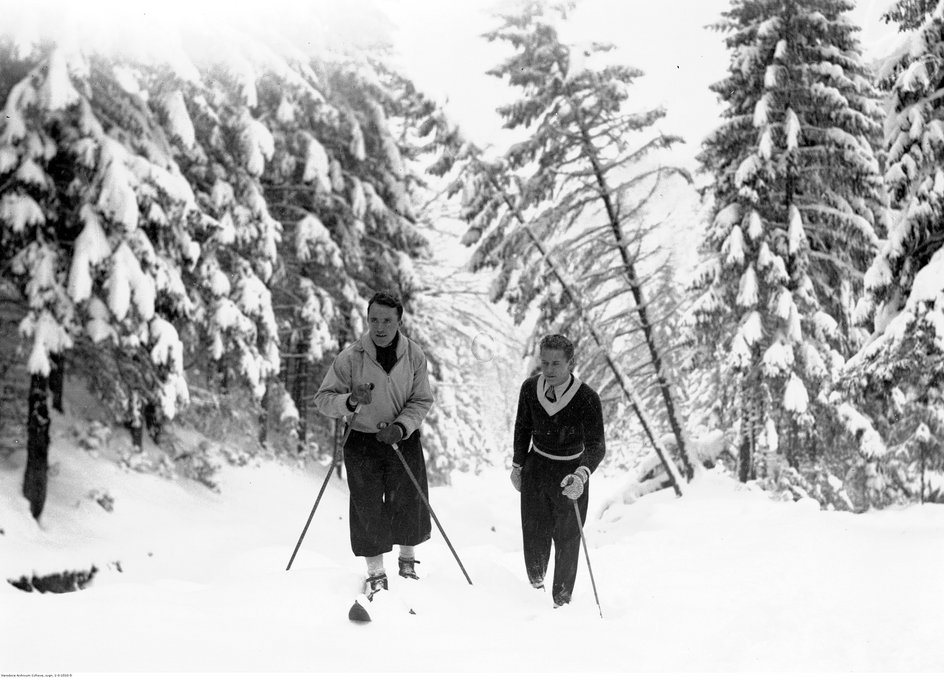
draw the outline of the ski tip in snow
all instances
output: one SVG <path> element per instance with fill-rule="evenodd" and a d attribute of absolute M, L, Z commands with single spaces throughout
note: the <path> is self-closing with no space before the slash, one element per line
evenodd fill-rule
<path fill-rule="evenodd" d="M 362 624 L 372 622 L 373 620 L 369 611 L 372 606 L 369 600 L 358 597 L 354 602 L 349 610 L 348 617 L 350 621 Z M 410 615 L 416 615 L 415 610 L 411 607 L 404 606 Z"/>
<path fill-rule="evenodd" d="M 349 611 L 348 616 L 350 621 L 358 623 L 367 623 L 371 621 L 371 617 L 365 607 L 357 600 L 355 600 Z"/>

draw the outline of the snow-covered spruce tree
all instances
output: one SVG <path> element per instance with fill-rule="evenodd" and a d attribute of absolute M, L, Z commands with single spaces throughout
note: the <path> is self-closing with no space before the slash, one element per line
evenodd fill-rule
<path fill-rule="evenodd" d="M 651 127 L 665 114 L 661 109 L 627 112 L 628 89 L 641 72 L 622 65 L 593 65 L 606 59 L 612 47 L 598 44 L 576 48 L 563 43 L 555 26 L 566 14 L 568 7 L 526 2 L 519 14 L 500 16 L 501 26 L 486 35 L 487 39 L 509 43 L 516 53 L 489 73 L 524 91 L 523 98 L 499 109 L 507 128 L 526 131 L 526 138 L 509 149 L 500 163 L 477 163 L 467 178 L 467 244 L 478 243 L 473 265 L 499 267 L 492 297 L 508 299 L 520 322 L 533 307 L 540 313 L 534 336 L 564 328 L 577 342 L 595 332 L 600 342 L 581 352 L 581 369 L 587 376 L 599 369 L 606 381 L 596 385 L 606 400 L 626 398 L 629 390 L 643 390 L 650 379 L 658 395 L 658 422 L 671 430 L 684 472 L 690 478 L 694 470 L 688 454 L 684 417 L 666 363 L 666 344 L 656 300 L 648 298 L 648 273 L 639 258 L 649 200 L 661 184 L 682 172 L 659 166 L 657 155 L 679 139 L 652 132 Z M 628 380 L 626 361 L 614 357 L 628 355 L 635 343 L 647 372 Z M 568 284 L 577 284 L 582 293 L 579 302 L 547 267 L 550 250 Z M 508 174 L 506 178 L 493 176 L 495 171 Z"/>
<path fill-rule="evenodd" d="M 374 290 L 388 288 L 409 292 L 408 271 L 411 257 L 424 255 L 423 240 L 412 232 L 411 210 L 407 201 L 403 163 L 387 119 L 398 104 L 396 96 L 383 87 L 372 62 L 352 59 L 313 62 L 297 83 L 269 76 L 260 83 L 260 108 L 275 138 L 275 159 L 265 177 L 266 194 L 285 230 L 274 288 L 286 363 L 283 375 L 299 411 L 299 445 L 303 444 L 307 427 L 307 403 L 336 353 L 364 332 L 365 300 Z"/>
<path fill-rule="evenodd" d="M 858 308 L 858 320 L 872 332 L 867 344 L 849 364 L 846 383 L 864 412 L 870 414 L 888 446 L 864 448 L 856 466 L 859 492 L 877 506 L 898 498 L 907 500 L 920 494 L 919 472 L 929 466 L 939 468 L 944 461 L 940 446 L 929 443 L 940 438 L 944 409 L 939 390 L 944 376 L 944 146 L 944 105 L 940 102 L 944 87 L 944 2 L 910 0 L 896 3 L 886 16 L 908 31 L 899 50 L 887 61 L 880 76 L 888 93 L 885 132 L 887 163 L 885 177 L 891 201 L 892 217 L 888 235 L 865 276 L 865 293 Z"/>
<path fill-rule="evenodd" d="M 423 289 L 436 286 L 413 270 L 415 262 L 428 259 L 432 252 L 422 231 L 414 194 L 423 183 L 417 168 L 419 156 L 427 151 L 420 132 L 436 108 L 406 79 L 372 57 L 350 57 L 312 61 L 302 80 L 268 77 L 259 82 L 259 113 L 273 133 L 275 154 L 264 177 L 266 195 L 275 214 L 285 227 L 273 288 L 283 345 L 283 377 L 299 412 L 299 445 L 304 441 L 308 415 L 306 406 L 336 354 L 366 330 L 366 300 L 377 290 L 392 290 L 402 298 L 406 312 L 405 332 L 425 345 L 436 404 L 427 421 L 427 447 L 432 482 L 444 482 L 465 456 L 483 447 L 471 435 L 455 435 L 455 427 L 467 433 L 481 428 L 468 422 L 478 416 L 472 408 L 442 412 L 449 399 L 438 383 L 457 381 L 449 372 L 451 349 L 439 334 L 440 321 L 419 315 L 425 304 Z M 310 419 L 320 430 L 315 439 L 339 441 L 340 427 L 317 416 Z"/>
<path fill-rule="evenodd" d="M 282 225 L 270 214 L 260 179 L 274 151 L 272 135 L 255 112 L 257 104 L 254 83 L 234 74 L 221 63 L 200 63 L 201 80 L 194 82 L 162 69 L 143 76 L 140 85 L 168 134 L 175 142 L 175 159 L 193 192 L 196 208 L 184 223 L 169 227 L 184 228 L 199 248 L 199 259 L 184 272 L 194 305 L 193 322 L 187 340 L 193 351 L 192 377 L 209 392 L 246 387 L 256 400 L 264 394 L 266 381 L 279 370 L 278 335 L 269 286 L 276 264 Z"/>
<path fill-rule="evenodd" d="M 195 364 L 224 384 L 246 384 L 254 398 L 261 396 L 266 378 L 278 369 L 277 335 L 267 283 L 274 268 L 281 225 L 270 216 L 258 178 L 272 154 L 270 134 L 251 114 L 253 92 L 223 68 L 205 64 L 202 77 L 183 77 L 163 66 L 38 48 L 24 58 L 8 47 L 4 72 L 27 77 L 10 83 L 6 103 L 8 125 L 4 128 L 5 174 L 29 177 L 4 183 L 5 252 L 15 254 L 11 266 L 32 309 L 21 327 L 34 346 L 29 363 L 37 381 L 43 379 L 51 354 L 66 351 L 67 362 L 91 384 L 117 419 L 130 425 L 138 448 L 143 421 L 172 417 L 189 392 L 183 373 L 183 338 Z M 31 422 L 47 420 L 40 403 Z M 29 467 L 29 479 L 45 476 Z M 42 441 L 44 433 L 38 427 L 34 439 Z M 19 167 L 29 159 L 27 175 Z M 35 388 L 37 404 L 44 389 Z"/>
<path fill-rule="evenodd" d="M 141 420 L 145 403 L 152 402 L 171 418 L 187 394 L 181 346 L 173 321 L 175 310 L 187 306 L 176 260 L 166 259 L 146 228 L 157 213 L 172 214 L 185 210 L 193 197 L 166 153 L 167 146 L 143 108 L 128 104 L 108 88 L 116 82 L 106 74 L 107 63 L 46 46 L 24 54 L 5 43 L 0 49 L 3 72 L 4 119 L 0 123 L 0 208 L 4 276 L 10 275 L 27 308 L 19 329 L 30 346 L 27 364 L 31 379 L 24 492 L 37 519 L 45 502 L 48 441 L 47 380 L 56 355 L 95 385 L 106 403 L 123 419 Z"/>
<path fill-rule="evenodd" d="M 740 479 L 775 477 L 784 464 L 796 468 L 805 462 L 826 463 L 826 451 L 840 444 L 841 420 L 827 395 L 839 369 L 856 344 L 851 319 L 854 298 L 862 287 L 862 274 L 877 246 L 884 200 L 878 166 L 871 147 L 880 130 L 880 112 L 870 75 L 862 63 L 854 26 L 846 14 L 853 5 L 845 0 L 735 0 L 716 27 L 727 33 L 726 43 L 732 54 L 728 77 L 711 87 L 727 105 L 724 122 L 706 141 L 699 161 L 712 177 L 713 217 L 704 243 L 707 259 L 695 285 L 700 293 L 691 314 L 709 354 L 706 361 L 722 361 L 722 379 L 737 385 Z"/>
<path fill-rule="evenodd" d="M 378 76 L 392 102 L 389 119 L 403 165 L 403 197 L 398 189 L 392 192 L 392 208 L 406 217 L 400 219 L 401 229 L 387 230 L 393 246 L 402 250 L 409 246 L 414 253 L 409 259 L 401 255 L 391 262 L 392 283 L 402 291 L 408 314 L 406 330 L 426 348 L 435 403 L 428 417 L 424 448 L 427 452 L 431 483 L 448 483 L 452 470 L 475 471 L 488 464 L 496 439 L 495 422 L 489 422 L 488 415 L 496 399 L 491 391 L 494 381 L 486 378 L 482 370 L 507 368 L 500 356 L 473 355 L 471 347 L 476 337 L 483 333 L 491 337 L 495 346 L 500 343 L 501 327 L 486 318 L 485 305 L 469 301 L 469 281 L 460 282 L 432 256 L 432 238 L 439 237 L 429 202 L 434 188 L 426 185 L 431 173 L 430 158 L 452 157 L 457 150 L 454 139 L 446 139 L 452 126 L 440 110 L 407 79 L 378 63 Z"/>

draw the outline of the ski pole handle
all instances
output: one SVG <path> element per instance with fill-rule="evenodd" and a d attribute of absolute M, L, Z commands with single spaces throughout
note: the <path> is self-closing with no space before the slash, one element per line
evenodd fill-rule
<path fill-rule="evenodd" d="M 353 428 L 353 424 L 357 416 L 361 409 L 362 404 L 358 403 L 355 408 L 339 447 L 343 448 L 347 441 Z"/>

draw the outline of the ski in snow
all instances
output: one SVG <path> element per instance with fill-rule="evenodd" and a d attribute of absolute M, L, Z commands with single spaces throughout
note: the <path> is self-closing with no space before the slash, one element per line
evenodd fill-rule
<path fill-rule="evenodd" d="M 357 623 L 367 623 L 377 620 L 381 621 L 390 617 L 405 613 L 412 615 L 416 614 L 415 610 L 397 597 L 392 595 L 387 591 L 380 591 L 373 601 L 362 595 L 357 596 L 348 613 L 348 620 Z"/>

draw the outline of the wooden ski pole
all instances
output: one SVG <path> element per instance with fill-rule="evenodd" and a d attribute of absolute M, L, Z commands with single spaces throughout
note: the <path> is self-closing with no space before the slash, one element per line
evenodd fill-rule
<path fill-rule="evenodd" d="M 578 528 L 580 533 L 581 541 L 583 545 L 589 573 L 596 602 L 599 612 L 601 618 L 603 618 L 602 608 L 601 608 L 593 574 L 587 546 L 583 530 L 580 512 L 576 500 L 572 500 L 573 505 L 576 516 Z"/>
<path fill-rule="evenodd" d="M 300 536 L 286 568 L 287 572 L 290 569 L 305 536 L 328 483 L 331 477 L 333 468 L 329 468 L 307 521 Z M 355 409 L 341 443 L 342 450 L 347 441 L 353 428 L 353 424 L 361 408 L 361 403 L 357 403 Z M 373 389 L 373 384 L 370 384 L 370 388 Z"/>
<path fill-rule="evenodd" d="M 440 522 L 420 486 L 418 481 L 412 471 L 409 467 L 397 443 L 393 443 L 392 447 L 403 465 L 407 473 L 428 510 L 436 525 L 469 584 L 473 584 L 457 553 L 445 532 Z"/>

